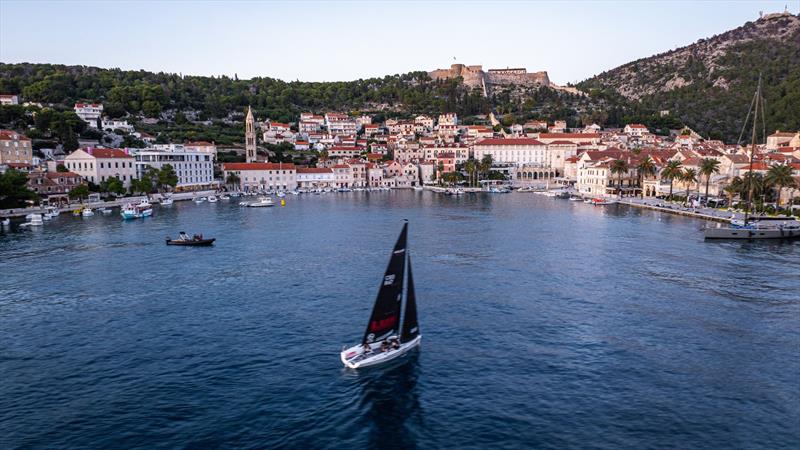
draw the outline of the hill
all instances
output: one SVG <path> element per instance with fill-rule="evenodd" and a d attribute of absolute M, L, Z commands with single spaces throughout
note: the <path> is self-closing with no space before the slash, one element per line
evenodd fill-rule
<path fill-rule="evenodd" d="M 800 17 L 787 13 L 767 15 L 758 20 L 721 34 L 672 51 L 628 63 L 579 83 L 578 87 L 595 98 L 604 98 L 612 103 L 634 105 L 638 110 L 653 112 L 668 110 L 681 121 L 704 135 L 736 142 L 760 73 L 763 75 L 767 130 L 800 130 Z"/>

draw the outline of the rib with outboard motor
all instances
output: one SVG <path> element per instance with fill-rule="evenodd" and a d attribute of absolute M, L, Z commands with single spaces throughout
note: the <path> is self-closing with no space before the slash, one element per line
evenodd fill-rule
<path fill-rule="evenodd" d="M 345 366 L 354 369 L 372 366 L 393 360 L 404 355 L 419 344 L 421 340 L 417 315 L 416 301 L 410 257 L 407 247 L 408 224 L 405 223 L 393 250 L 366 329 L 361 344 L 343 350 L 340 355 L 341 360 Z M 407 280 L 404 274 L 408 271 Z"/>

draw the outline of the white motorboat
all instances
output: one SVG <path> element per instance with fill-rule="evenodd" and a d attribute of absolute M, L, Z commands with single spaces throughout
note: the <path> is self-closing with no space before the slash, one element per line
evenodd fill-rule
<path fill-rule="evenodd" d="M 3 227 L 7 227 L 10 226 L 11 222 L 10 218 L 5 218 L 0 223 Z"/>
<path fill-rule="evenodd" d="M 161 205 L 164 206 L 169 206 L 173 204 L 174 203 L 174 199 L 171 197 L 166 197 L 161 200 Z"/>
<path fill-rule="evenodd" d="M 94 213 L 92 209 L 87 207 L 83 209 L 81 214 L 83 218 L 84 217 L 90 217 L 94 215 Z"/>
<path fill-rule="evenodd" d="M 60 213 L 60 211 L 57 207 L 50 206 L 46 208 L 46 212 L 44 216 L 50 219 L 57 217 Z"/>
<path fill-rule="evenodd" d="M 224 194 L 219 197 L 220 200 L 230 200 L 231 197 L 228 195 Z"/>
<path fill-rule="evenodd" d="M 204 202 L 205 202 L 205 197 L 198 197 L 200 198 L 195 198 L 194 201 L 196 204 L 200 204 Z"/>
<path fill-rule="evenodd" d="M 21 224 L 21 226 L 42 226 L 44 223 L 42 214 L 34 213 L 35 214 L 30 214 L 25 217 L 28 219 L 28 222 Z"/>
<path fill-rule="evenodd" d="M 207 199 L 209 203 L 216 203 L 218 200 L 216 196 L 214 195 L 212 195 L 207 198 Z"/>
<path fill-rule="evenodd" d="M 104 215 L 110 214 L 113 212 L 111 208 L 104 207 L 102 208 L 98 208 L 97 211 L 99 211 Z"/>
<path fill-rule="evenodd" d="M 413 190 L 418 191 L 423 191 L 423 187 L 421 186 L 413 186 Z"/>
<path fill-rule="evenodd" d="M 406 222 L 394 247 L 361 344 L 343 349 L 339 357 L 346 367 L 354 369 L 369 367 L 384 363 L 402 357 L 420 344 L 421 338 L 418 321 L 415 293 L 409 253 L 407 247 L 408 224 Z M 409 276 L 404 277 L 406 270 Z"/>
<path fill-rule="evenodd" d="M 286 196 L 285 192 L 281 191 L 278 191 L 276 195 L 280 198 L 284 198 Z"/>
<path fill-rule="evenodd" d="M 577 196 L 571 196 L 569 199 L 569 201 L 580 202 L 580 201 L 584 201 L 581 197 Z"/>
<path fill-rule="evenodd" d="M 591 202 L 594 206 L 598 206 L 611 205 L 617 203 L 617 201 L 616 200 L 601 198 L 595 198 L 591 200 Z"/>
<path fill-rule="evenodd" d="M 274 206 L 274 203 L 271 197 L 261 197 L 258 201 L 250 203 L 249 203 L 245 206 L 252 207 L 270 207 Z"/>

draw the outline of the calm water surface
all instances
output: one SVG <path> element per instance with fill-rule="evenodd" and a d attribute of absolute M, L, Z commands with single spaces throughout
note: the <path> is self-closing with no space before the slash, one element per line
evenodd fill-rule
<path fill-rule="evenodd" d="M 63 215 L 42 229 L 5 231 L 0 239 L 0 448 L 517 448 L 611 448 L 796 448 L 800 439 L 800 243 L 703 243 L 696 220 L 616 206 L 605 208 L 523 194 L 443 197 L 426 192 L 379 192 L 290 197 L 286 208 L 240 209 L 234 201 L 200 205 L 184 202 L 156 210 L 153 219 L 124 222 L 115 214 L 84 219 Z M 423 338 L 421 350 L 395 366 L 355 372 L 343 369 L 337 355 L 342 345 L 356 343 L 362 334 L 382 273 L 403 218 L 410 219 L 410 240 Z M 218 237 L 215 248 L 167 248 L 162 239 L 183 230 Z"/>

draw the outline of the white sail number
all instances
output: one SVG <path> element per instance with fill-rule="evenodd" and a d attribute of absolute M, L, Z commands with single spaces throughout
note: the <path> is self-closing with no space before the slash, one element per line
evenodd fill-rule
<path fill-rule="evenodd" d="M 385 286 L 393 284 L 395 279 L 395 275 L 393 274 L 389 275 L 387 275 L 384 277 L 384 281 L 383 285 Z"/>

